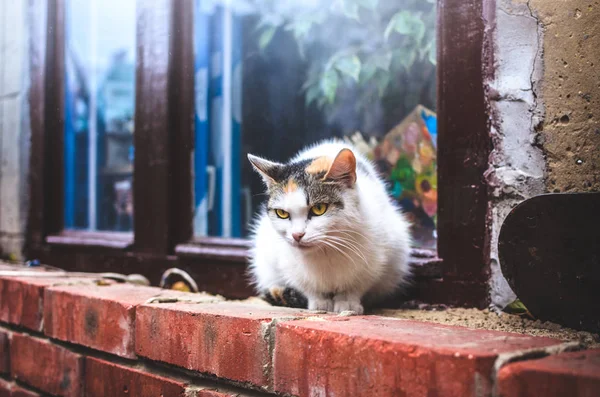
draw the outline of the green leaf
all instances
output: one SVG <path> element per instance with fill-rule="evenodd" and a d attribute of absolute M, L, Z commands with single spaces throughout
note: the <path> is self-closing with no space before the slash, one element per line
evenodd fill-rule
<path fill-rule="evenodd" d="M 417 56 L 417 49 L 412 48 L 408 47 L 405 47 L 400 49 L 393 51 L 393 63 L 395 68 L 403 68 L 407 71 L 411 69 Z"/>
<path fill-rule="evenodd" d="M 389 72 L 392 60 L 392 52 L 386 52 L 382 53 L 375 54 L 367 59 L 367 61 L 362 65 L 360 77 L 360 81 L 364 83 L 365 82 L 372 79 L 375 74 L 379 69 L 385 72 Z"/>
<path fill-rule="evenodd" d="M 379 72 L 377 76 L 376 82 L 378 90 L 379 97 L 383 97 L 391 80 L 391 79 L 388 73 L 383 73 Z"/>
<path fill-rule="evenodd" d="M 299 40 L 297 40 L 298 51 L 299 55 L 302 60 L 305 60 L 306 56 L 305 55 L 304 42 Z"/>
<path fill-rule="evenodd" d="M 320 88 L 326 99 L 329 104 L 332 104 L 334 102 L 339 80 L 338 73 L 332 69 L 328 69 L 322 76 L 320 82 Z"/>
<path fill-rule="evenodd" d="M 508 304 L 504 310 L 510 313 L 526 313 L 528 310 L 524 304 L 518 299 L 517 299 L 511 303 L 509 305 Z"/>
<path fill-rule="evenodd" d="M 374 63 L 372 62 L 366 62 L 361 69 L 360 80 L 363 83 L 367 82 L 367 81 L 371 80 L 377 71 L 377 69 Z"/>
<path fill-rule="evenodd" d="M 400 11 L 392 16 L 385 30 L 384 34 L 384 38 L 387 40 L 392 32 L 395 31 L 402 34 L 408 34 L 410 31 L 408 19 L 412 16 L 408 11 Z"/>
<path fill-rule="evenodd" d="M 312 21 L 309 19 L 298 19 L 298 20 L 288 23 L 285 28 L 286 31 L 291 31 L 293 34 L 296 40 L 300 40 L 304 38 L 309 32 L 312 26 Z"/>
<path fill-rule="evenodd" d="M 433 39 L 430 43 L 428 50 L 428 58 L 429 62 L 433 65 L 436 65 L 437 61 L 437 48 L 435 39 Z"/>
<path fill-rule="evenodd" d="M 325 13 L 314 13 L 310 14 L 306 14 L 296 15 L 286 24 L 284 30 L 292 32 L 296 40 L 299 41 L 306 37 L 314 25 L 320 24 L 324 22 L 326 15 Z"/>
<path fill-rule="evenodd" d="M 415 19 L 415 23 L 413 33 L 412 31 L 411 35 L 415 40 L 417 43 L 421 43 L 425 35 L 426 29 L 424 22 L 420 19 Z"/>
<path fill-rule="evenodd" d="M 523 303 L 518 299 L 517 299 L 511 303 L 504 308 L 503 311 L 510 314 L 518 315 L 523 317 L 527 317 L 531 319 L 535 319 L 535 318 L 529 311 Z"/>
<path fill-rule="evenodd" d="M 259 38 L 259 46 L 260 50 L 263 50 L 268 46 L 272 39 L 276 31 L 276 27 L 271 26 L 271 27 L 266 28 L 261 34 Z"/>
<path fill-rule="evenodd" d="M 321 94 L 321 90 L 318 84 L 317 84 L 310 86 L 307 90 L 305 96 L 305 102 L 306 106 L 308 106 L 318 98 Z"/>
<path fill-rule="evenodd" d="M 400 59 L 401 63 L 405 68 L 407 71 L 411 69 L 413 65 L 416 58 L 416 51 L 412 50 L 414 51 L 407 51 L 405 56 Z"/>
<path fill-rule="evenodd" d="M 408 11 L 400 11 L 393 16 L 387 26 L 384 33 L 384 38 L 387 40 L 392 32 L 396 32 L 400 34 L 410 36 L 418 43 L 424 38 L 426 28 L 425 25 L 418 15 L 413 14 Z"/>
<path fill-rule="evenodd" d="M 359 16 L 358 12 L 359 6 L 354 1 L 348 0 L 343 0 L 342 3 L 342 10 L 345 16 L 349 18 L 354 20 L 359 21 Z"/>
<path fill-rule="evenodd" d="M 273 14 L 262 14 L 262 15 L 258 23 L 256 24 L 255 31 L 258 31 L 266 27 L 274 27 L 276 28 L 280 26 L 283 22 L 282 18 L 280 16 Z"/>
<path fill-rule="evenodd" d="M 379 1 L 377 0 L 356 0 L 357 3 L 362 7 L 370 10 L 374 10 L 377 6 Z"/>
<path fill-rule="evenodd" d="M 334 66 L 339 72 L 350 77 L 357 82 L 359 81 L 359 77 L 361 69 L 361 62 L 357 55 L 350 55 L 348 56 L 344 56 L 339 58 L 335 61 Z"/>
<path fill-rule="evenodd" d="M 315 78 L 315 76 L 309 76 L 303 84 L 302 86 L 302 90 L 308 90 L 311 86 L 316 84 L 318 79 L 319 78 Z"/>
<path fill-rule="evenodd" d="M 324 96 L 320 96 L 317 101 L 317 106 L 321 109 L 323 109 L 327 103 L 327 98 Z"/>
<path fill-rule="evenodd" d="M 386 71 L 386 72 L 389 71 L 390 66 L 392 58 L 392 54 L 388 52 L 389 53 L 382 54 L 378 54 L 374 56 L 371 58 L 376 68 Z"/>

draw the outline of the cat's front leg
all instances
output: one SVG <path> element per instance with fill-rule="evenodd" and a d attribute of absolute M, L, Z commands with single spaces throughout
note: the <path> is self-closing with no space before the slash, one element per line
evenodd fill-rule
<path fill-rule="evenodd" d="M 359 315 L 364 313 L 364 309 L 361 300 L 361 295 L 357 294 L 343 293 L 339 293 L 334 295 L 333 300 L 334 305 L 333 310 L 334 312 L 339 313 L 346 311 L 352 311 Z"/>
<path fill-rule="evenodd" d="M 325 311 L 330 312 L 334 310 L 334 302 L 332 298 L 324 295 L 318 294 L 308 294 L 308 309 L 311 310 Z"/>

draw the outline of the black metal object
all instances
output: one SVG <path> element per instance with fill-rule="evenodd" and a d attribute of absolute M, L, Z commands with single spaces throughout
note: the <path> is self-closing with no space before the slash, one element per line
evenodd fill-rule
<path fill-rule="evenodd" d="M 512 210 L 505 220 L 499 236 L 499 255 L 502 271 L 513 290 L 533 315 L 541 319 L 553 321 L 569 327 L 600 333 L 600 193 L 582 193 L 580 194 L 551 194 L 538 196 L 525 201 Z"/>

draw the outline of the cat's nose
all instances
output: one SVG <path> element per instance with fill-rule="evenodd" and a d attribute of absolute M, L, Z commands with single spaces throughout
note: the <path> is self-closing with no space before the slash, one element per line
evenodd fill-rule
<path fill-rule="evenodd" d="M 293 237 L 296 242 L 300 242 L 300 241 L 303 237 L 306 234 L 304 233 L 292 233 L 292 235 Z"/>

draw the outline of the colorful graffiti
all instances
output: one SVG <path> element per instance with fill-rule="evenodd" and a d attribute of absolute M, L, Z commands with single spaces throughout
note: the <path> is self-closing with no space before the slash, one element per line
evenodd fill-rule
<path fill-rule="evenodd" d="M 371 151 L 370 156 L 377 166 L 382 175 L 389 181 L 389 191 L 392 197 L 397 201 L 413 224 L 413 230 L 416 246 L 435 248 L 436 236 L 435 230 L 437 222 L 437 130 L 436 115 L 428 109 L 419 105 L 399 124 L 386 134 L 383 140 Z"/>

